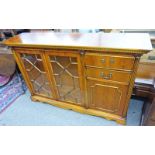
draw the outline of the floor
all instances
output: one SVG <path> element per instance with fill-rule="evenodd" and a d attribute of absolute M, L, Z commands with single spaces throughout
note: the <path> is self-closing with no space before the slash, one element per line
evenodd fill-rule
<path fill-rule="evenodd" d="M 114 126 L 119 125 L 113 121 L 109 121 L 105 119 L 98 117 L 78 113 L 71 110 L 65 110 L 51 105 L 38 102 L 32 102 L 30 98 L 30 94 L 28 90 L 27 90 L 25 94 L 20 96 L 14 103 L 1 114 L 0 115 L 0 125 L 3 126 Z M 137 100 L 135 99 L 131 99 L 128 112 L 127 119 L 127 125 L 131 126 L 135 126 L 139 125 L 141 116 L 142 107 L 143 105 L 143 101 Z"/>

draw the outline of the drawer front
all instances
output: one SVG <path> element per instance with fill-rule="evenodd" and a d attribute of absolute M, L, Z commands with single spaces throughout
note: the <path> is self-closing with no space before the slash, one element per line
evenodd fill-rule
<path fill-rule="evenodd" d="M 103 69 L 89 68 L 87 69 L 86 70 L 86 76 L 89 77 L 99 79 L 105 80 L 109 80 L 113 81 L 122 82 L 129 83 L 130 81 L 131 74 L 126 72 L 118 71 Z"/>
<path fill-rule="evenodd" d="M 86 54 L 85 57 L 85 65 L 88 66 L 99 67 L 106 68 L 117 69 L 128 70 L 132 70 L 134 63 L 135 58 L 133 57 L 121 56 L 105 55 L 90 54 Z"/>

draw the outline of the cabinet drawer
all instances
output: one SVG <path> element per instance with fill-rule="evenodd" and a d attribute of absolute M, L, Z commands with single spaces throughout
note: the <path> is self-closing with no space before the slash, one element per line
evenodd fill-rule
<path fill-rule="evenodd" d="M 132 70 L 134 63 L 135 58 L 134 57 L 122 56 L 105 55 L 90 54 L 86 54 L 85 57 L 85 64 L 86 66 L 99 67 L 106 68 L 117 69 L 128 70 Z"/>
<path fill-rule="evenodd" d="M 108 80 L 114 81 L 121 82 L 129 83 L 131 75 L 131 74 L 127 72 L 118 71 L 103 69 L 89 68 L 87 69 L 86 70 L 86 76 L 88 77 L 95 78 L 99 79 Z"/>

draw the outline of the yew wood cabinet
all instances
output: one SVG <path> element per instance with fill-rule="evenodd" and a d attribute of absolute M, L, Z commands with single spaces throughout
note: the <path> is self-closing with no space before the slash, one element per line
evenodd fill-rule
<path fill-rule="evenodd" d="M 15 58 L 28 87 L 31 93 L 31 99 L 34 101 L 39 101 L 48 103 L 62 108 L 69 109 L 82 113 L 103 117 L 109 120 L 114 120 L 118 123 L 125 124 L 129 101 L 131 96 L 136 73 L 139 60 L 141 55 L 150 51 L 152 48 L 148 34 L 128 34 L 84 33 L 86 34 L 76 33 L 71 34 L 65 33 L 59 33 L 44 32 L 40 33 L 24 33 L 16 36 L 4 41 L 4 44 L 11 47 Z"/>

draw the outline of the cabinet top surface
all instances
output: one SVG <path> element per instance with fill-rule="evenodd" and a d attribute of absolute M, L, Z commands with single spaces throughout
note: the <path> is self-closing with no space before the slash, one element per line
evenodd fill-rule
<path fill-rule="evenodd" d="M 146 52 L 152 50 L 152 47 L 149 34 L 143 33 L 102 33 L 104 32 L 96 33 L 65 33 L 45 32 L 32 32 L 30 33 L 23 33 L 19 35 L 10 38 L 4 41 L 3 43 L 8 46 L 17 47 L 28 47 L 49 48 L 53 48 L 74 49 L 85 49 L 90 50 L 88 49 L 94 50 L 115 49 L 119 50 L 124 50 L 124 49 L 128 50 Z"/>

